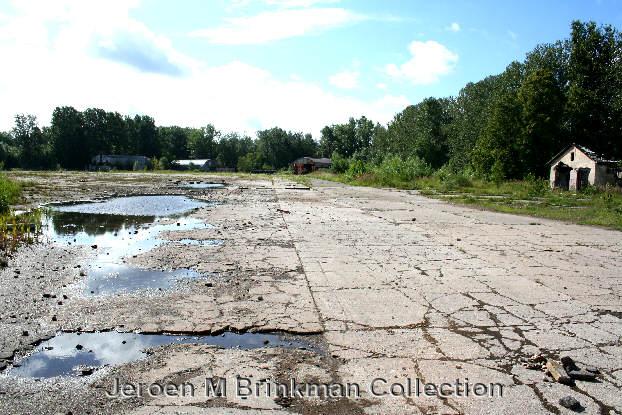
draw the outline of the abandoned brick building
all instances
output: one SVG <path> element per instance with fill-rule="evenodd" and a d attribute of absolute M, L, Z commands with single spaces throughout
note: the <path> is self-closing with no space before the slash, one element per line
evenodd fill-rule
<path fill-rule="evenodd" d="M 311 172 L 320 169 L 329 169 L 332 165 L 331 159 L 327 158 L 322 158 L 302 157 L 297 159 L 292 162 L 292 167 L 295 174 L 303 174 Z"/>
<path fill-rule="evenodd" d="M 548 164 L 550 168 L 550 186 L 554 189 L 556 188 L 568 190 L 580 190 L 590 185 L 597 186 L 613 185 L 618 183 L 620 179 L 620 172 L 619 161 L 608 159 L 582 146 L 575 144 L 570 144 L 551 159 Z"/>

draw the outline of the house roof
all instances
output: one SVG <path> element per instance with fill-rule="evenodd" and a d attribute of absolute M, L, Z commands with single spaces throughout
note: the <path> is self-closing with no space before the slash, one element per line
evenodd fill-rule
<path fill-rule="evenodd" d="M 210 161 L 212 160 L 210 159 L 188 159 L 186 160 L 174 160 L 173 163 L 176 164 L 184 166 L 188 166 L 192 164 L 192 165 L 201 166 L 205 164 Z"/>
<path fill-rule="evenodd" d="M 306 161 L 314 162 L 312 163 L 316 164 L 332 164 L 332 162 L 330 158 L 321 158 L 305 157 L 301 157 L 295 160 L 294 159 L 294 163 L 298 163 Z"/>
<path fill-rule="evenodd" d="M 585 154 L 587 157 L 596 162 L 605 164 L 612 163 L 617 163 L 620 161 L 616 160 L 609 159 L 583 146 L 573 143 L 563 148 L 563 149 L 547 162 L 547 165 L 551 165 L 559 158 L 569 150 L 574 147 L 575 147 Z"/>

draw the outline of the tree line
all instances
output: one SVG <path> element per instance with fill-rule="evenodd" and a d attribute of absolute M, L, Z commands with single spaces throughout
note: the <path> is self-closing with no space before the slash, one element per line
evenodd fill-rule
<path fill-rule="evenodd" d="M 171 161 L 181 159 L 215 159 L 220 166 L 248 171 L 256 169 L 280 169 L 286 167 L 293 159 L 306 155 L 316 155 L 318 146 L 309 134 L 286 131 L 277 127 L 256 132 L 256 139 L 236 133 L 222 133 L 210 124 L 201 128 L 193 128 L 174 126 L 156 126 L 154 119 L 146 115 L 126 116 L 96 108 L 90 108 L 81 112 L 72 107 L 57 107 L 53 112 L 50 126 L 40 128 L 34 115 L 16 114 L 14 127 L 9 133 L 0 133 L 0 160 L 6 168 L 50 169 L 54 168 L 85 169 L 95 155 L 108 154 L 143 155 L 153 159 L 160 168 L 168 168 Z"/>
<path fill-rule="evenodd" d="M 94 108 L 80 112 L 71 107 L 59 107 L 54 110 L 50 126 L 40 128 L 32 115 L 16 115 L 13 131 L 0 134 L 0 159 L 6 167 L 83 169 L 96 154 L 138 154 L 158 159 L 162 167 L 173 159 L 210 158 L 217 160 L 221 166 L 246 170 L 284 167 L 300 156 L 326 156 L 364 170 L 366 165 L 380 165 L 385 159 L 395 163 L 402 161 L 421 166 L 425 172 L 441 169 L 445 171 L 497 179 L 511 179 L 546 174 L 546 162 L 566 144 L 575 142 L 618 159 L 622 158 L 622 34 L 612 26 L 576 21 L 571 24 L 570 38 L 537 46 L 520 62 L 513 62 L 501 73 L 467 85 L 455 97 L 426 99 L 401 111 L 385 126 L 363 117 L 324 127 L 318 144 L 309 134 L 287 131 L 277 127 L 260 131 L 253 138 L 235 133 L 221 133 L 212 124 L 200 129 L 175 126 L 156 126 L 153 118 L 142 115 L 131 117 Z"/>
<path fill-rule="evenodd" d="M 571 34 L 568 39 L 538 46 L 529 52 L 523 62 L 512 62 L 504 72 L 467 85 L 454 97 L 424 99 L 420 104 L 408 106 L 386 126 L 374 125 L 364 118 L 322 129 L 320 149 L 325 156 L 336 152 L 343 156 L 377 165 L 389 156 L 398 156 L 403 160 L 416 158 L 430 167 L 479 177 L 517 179 L 532 175 L 541 176 L 546 175 L 546 162 L 566 145 L 575 142 L 616 159 L 622 159 L 622 35 L 610 25 L 598 26 L 592 22 L 574 21 L 571 26 Z"/>

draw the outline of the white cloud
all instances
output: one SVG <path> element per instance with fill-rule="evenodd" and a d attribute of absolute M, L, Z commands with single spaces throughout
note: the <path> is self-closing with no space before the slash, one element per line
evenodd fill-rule
<path fill-rule="evenodd" d="M 460 23 L 454 22 L 447 27 L 446 26 L 446 30 L 454 32 L 459 32 L 461 29 Z"/>
<path fill-rule="evenodd" d="M 386 83 L 377 83 L 376 86 L 376 88 L 383 90 L 386 90 L 388 87 Z"/>
<path fill-rule="evenodd" d="M 130 8 L 119 2 L 112 12 L 110 7 L 93 12 L 94 1 L 83 7 L 84 2 L 78 0 L 69 8 L 46 7 L 47 2 L 41 2 L 42 8 L 19 9 L 4 22 L 0 22 L 0 54 L 3 58 L 0 90 L 0 131 L 12 128 L 14 114 L 22 112 L 36 114 L 43 125 L 48 125 L 54 106 L 70 105 L 82 110 L 91 106 L 128 114 L 141 113 L 153 116 L 160 125 L 200 126 L 212 121 L 220 129 L 252 133 L 257 129 L 275 126 L 317 134 L 324 125 L 341 122 L 352 116 L 365 115 L 376 121 L 387 122 L 410 102 L 403 96 L 384 95 L 374 100 L 363 100 L 329 92 L 316 84 L 296 78 L 280 80 L 266 70 L 237 61 L 214 67 L 179 53 L 168 39 L 159 35 L 129 16 Z M 101 48 L 118 52 L 112 55 L 101 52 Z M 149 50 L 142 54 L 134 51 L 145 47 Z"/>
<path fill-rule="evenodd" d="M 320 4 L 332 4 L 339 3 L 341 0 L 264 0 L 264 3 L 268 5 L 283 7 L 287 8 L 306 7 L 311 7 Z"/>
<path fill-rule="evenodd" d="M 517 33 L 514 32 L 510 30 L 507 31 L 507 32 L 509 36 L 512 40 L 517 40 L 518 37 Z"/>
<path fill-rule="evenodd" d="M 311 33 L 315 33 L 363 20 L 365 17 L 342 8 L 312 8 L 308 9 L 286 9 L 264 12 L 253 16 L 229 18 L 226 24 L 222 26 L 197 30 L 190 33 L 193 37 L 205 37 L 210 43 L 231 45 L 242 44 L 260 44 L 288 38 L 301 36 Z"/>
<path fill-rule="evenodd" d="M 409 46 L 411 57 L 408 61 L 400 65 L 392 64 L 386 65 L 386 73 L 393 77 L 406 79 L 415 85 L 422 85 L 431 84 L 439 80 L 441 76 L 449 74 L 455 66 L 458 60 L 458 55 L 436 41 L 413 41 Z"/>
<path fill-rule="evenodd" d="M 343 89 L 354 89 L 358 87 L 359 75 L 360 75 L 358 71 L 341 71 L 329 77 L 330 84 L 338 88 Z"/>

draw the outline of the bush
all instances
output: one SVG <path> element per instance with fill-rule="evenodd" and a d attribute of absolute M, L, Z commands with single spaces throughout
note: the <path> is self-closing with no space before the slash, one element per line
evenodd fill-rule
<path fill-rule="evenodd" d="M 434 174 L 440 179 L 442 190 L 453 190 L 466 187 L 472 186 L 472 182 L 470 178 L 465 174 L 460 172 L 453 171 L 451 168 L 444 166 Z"/>
<path fill-rule="evenodd" d="M 158 168 L 161 170 L 166 170 L 170 168 L 170 163 L 167 157 L 163 156 L 158 160 Z"/>
<path fill-rule="evenodd" d="M 420 177 L 431 175 L 433 171 L 430 165 L 416 156 L 413 156 L 403 159 L 398 156 L 393 155 L 385 157 L 381 163 L 374 168 L 374 172 L 378 179 L 384 183 L 389 184 L 395 182 L 408 182 Z"/>
<path fill-rule="evenodd" d="M 345 173 L 349 168 L 350 163 L 348 159 L 343 157 L 339 153 L 335 152 L 332 155 L 331 160 L 332 164 L 331 168 L 333 172 L 338 174 Z"/>
<path fill-rule="evenodd" d="M 349 166 L 346 172 L 346 176 L 350 179 L 352 179 L 360 176 L 364 174 L 368 171 L 367 165 L 361 160 L 354 160 L 349 163 Z"/>
<path fill-rule="evenodd" d="M 538 178 L 532 173 L 531 173 L 526 176 L 525 180 L 527 185 L 527 193 L 529 197 L 539 197 L 543 196 L 548 193 L 549 189 L 548 181 Z"/>

